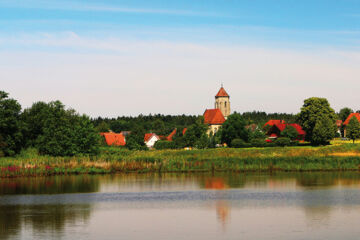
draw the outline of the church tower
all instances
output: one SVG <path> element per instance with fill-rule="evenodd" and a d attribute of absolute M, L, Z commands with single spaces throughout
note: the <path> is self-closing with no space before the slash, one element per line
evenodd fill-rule
<path fill-rule="evenodd" d="M 225 118 L 226 119 L 230 114 L 230 100 L 229 102 L 230 97 L 225 90 L 221 84 L 221 87 L 215 97 L 215 107 L 216 109 L 220 109 L 221 112 Z"/>

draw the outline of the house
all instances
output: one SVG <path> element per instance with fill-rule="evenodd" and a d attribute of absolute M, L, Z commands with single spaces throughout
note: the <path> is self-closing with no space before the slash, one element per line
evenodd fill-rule
<path fill-rule="evenodd" d="M 103 132 L 99 134 L 104 137 L 105 143 L 110 146 L 125 146 L 126 144 L 125 136 L 124 135 L 120 133 L 108 132 Z"/>
<path fill-rule="evenodd" d="M 337 130 L 338 133 L 340 137 L 341 135 L 341 129 L 343 122 L 342 120 L 337 120 L 336 122 Z"/>
<path fill-rule="evenodd" d="M 271 128 L 267 131 L 266 135 L 268 135 L 269 139 L 275 139 L 281 136 L 281 132 L 283 132 L 287 126 L 291 126 L 295 128 L 296 129 L 298 133 L 298 137 L 295 139 L 301 141 L 305 140 L 305 137 L 306 133 L 299 124 L 293 124 L 279 123 L 275 123 L 275 124 L 271 126 Z"/>
<path fill-rule="evenodd" d="M 283 120 L 269 120 L 268 122 L 264 124 L 263 128 L 265 128 L 267 126 L 272 126 L 276 124 L 285 124 L 285 121 Z"/>
<path fill-rule="evenodd" d="M 146 133 L 144 137 L 144 142 L 145 144 L 148 148 L 152 148 L 155 144 L 156 142 L 160 140 L 160 137 L 154 133 Z"/>
<path fill-rule="evenodd" d="M 161 136 L 159 136 L 160 140 L 171 141 L 173 141 L 173 137 L 176 135 L 177 131 L 176 127 L 168 136 L 159 135 Z M 182 131 L 182 135 L 186 135 L 185 134 L 187 130 L 187 128 L 184 128 Z"/>
<path fill-rule="evenodd" d="M 226 120 L 225 118 L 220 110 L 221 109 L 208 109 L 204 112 L 203 117 L 204 115 L 204 123 L 208 125 L 209 127 L 207 134 L 210 134 L 211 132 L 214 134 L 218 131 L 221 126 Z"/>
<path fill-rule="evenodd" d="M 348 136 L 347 135 L 346 132 L 347 132 L 346 130 L 347 126 L 352 118 L 355 117 L 360 123 L 360 113 L 351 113 L 348 117 L 343 124 L 345 126 L 344 131 L 344 137 Z"/>

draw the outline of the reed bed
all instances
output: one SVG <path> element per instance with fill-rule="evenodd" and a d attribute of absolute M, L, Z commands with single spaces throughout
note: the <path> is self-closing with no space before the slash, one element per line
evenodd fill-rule
<path fill-rule="evenodd" d="M 85 156 L 61 157 L 42 156 L 38 154 L 36 149 L 29 149 L 20 153 L 17 157 L 12 157 L 0 158 L 0 177 L 35 176 L 76 174 L 100 174 L 120 172 L 136 172 L 140 173 L 149 172 L 200 172 L 223 171 L 236 171 L 240 172 L 251 171 L 356 171 L 360 170 L 360 144 L 339 144 L 330 146 L 316 147 L 307 146 L 287 147 L 261 148 L 254 148 L 236 149 L 228 148 L 197 150 L 162 150 L 140 151 L 131 151 L 126 149 L 113 147 L 105 147 L 101 149 L 101 153 L 97 156 Z"/>

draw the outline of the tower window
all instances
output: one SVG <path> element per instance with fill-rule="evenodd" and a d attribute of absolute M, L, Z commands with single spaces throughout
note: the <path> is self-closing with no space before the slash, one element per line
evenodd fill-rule
<path fill-rule="evenodd" d="M 227 102 L 225 100 L 225 107 L 227 107 Z"/>

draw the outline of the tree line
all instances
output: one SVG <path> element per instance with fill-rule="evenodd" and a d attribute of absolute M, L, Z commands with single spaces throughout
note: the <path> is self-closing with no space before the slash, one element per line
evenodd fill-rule
<path fill-rule="evenodd" d="M 331 139 L 335 137 L 337 128 L 335 123 L 337 119 L 344 119 L 353 110 L 345 108 L 336 114 L 326 99 L 322 98 L 306 98 L 299 114 L 290 114 L 255 112 L 235 113 L 231 114 L 218 132 L 207 135 L 208 126 L 204 124 L 202 116 L 194 116 L 180 115 L 174 116 L 162 114 L 131 117 L 104 118 L 100 117 L 92 119 L 86 115 L 80 115 L 75 110 L 66 108 L 60 101 L 44 102 L 36 102 L 29 108 L 22 110 L 21 106 L 15 99 L 9 98 L 8 92 L 0 91 L 0 156 L 10 156 L 18 153 L 25 148 L 35 148 L 42 154 L 57 156 L 70 156 L 81 154 L 96 155 L 99 151 L 102 140 L 99 133 L 110 131 L 116 132 L 127 131 L 132 132 L 126 139 L 128 149 L 146 149 L 144 142 L 145 133 L 153 132 L 159 135 L 168 135 L 172 130 L 177 129 L 172 142 L 158 141 L 154 147 L 159 148 L 182 148 L 187 147 L 208 148 L 225 143 L 231 147 L 254 146 L 263 146 L 266 136 L 262 125 L 271 119 L 281 119 L 291 123 L 299 123 L 306 132 L 306 140 L 315 145 L 328 144 Z M 297 134 L 290 126 L 281 133 L 281 137 L 277 141 L 277 145 L 287 145 L 293 142 Z M 347 130 L 351 138 L 359 138 L 360 125 L 358 121 L 351 121 Z M 249 124 L 259 125 L 256 129 L 247 128 Z M 183 134 L 183 128 L 187 128 L 186 134 Z"/>

